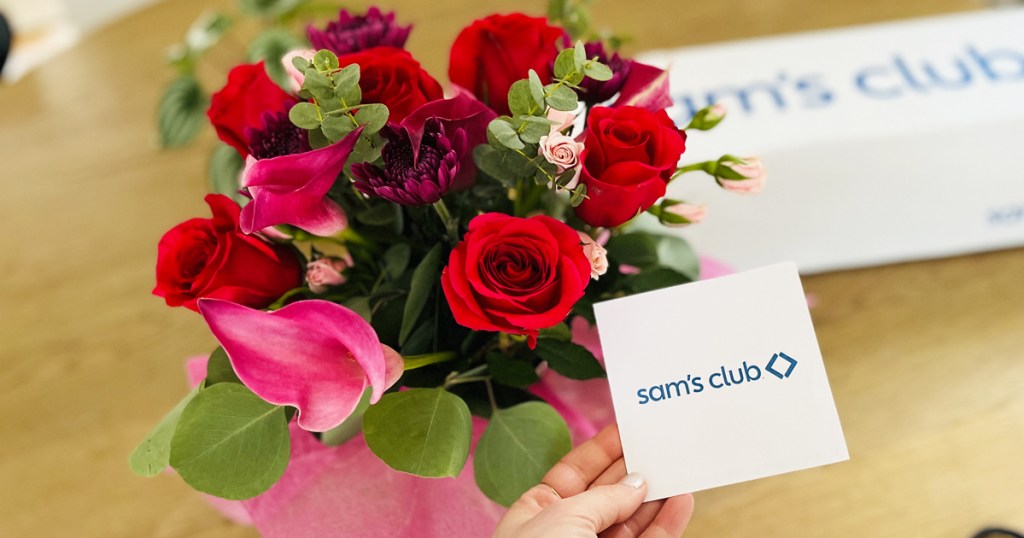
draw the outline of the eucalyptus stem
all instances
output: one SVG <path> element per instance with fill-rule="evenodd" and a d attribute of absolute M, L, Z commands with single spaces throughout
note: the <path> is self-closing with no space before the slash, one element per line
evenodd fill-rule
<path fill-rule="evenodd" d="M 445 388 L 455 385 L 463 383 L 483 381 L 490 381 L 490 375 L 480 375 L 486 370 L 488 366 L 487 364 L 483 364 L 461 373 L 453 372 L 448 376 L 444 383 Z"/>
<path fill-rule="evenodd" d="M 447 230 L 453 245 L 457 244 L 459 239 L 458 234 L 458 223 L 452 216 L 443 199 L 439 199 L 433 205 L 434 208 Z"/>

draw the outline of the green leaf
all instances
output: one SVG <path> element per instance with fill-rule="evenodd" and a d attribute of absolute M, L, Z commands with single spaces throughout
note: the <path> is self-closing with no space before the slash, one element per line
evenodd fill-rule
<path fill-rule="evenodd" d="M 643 268 L 653 266 L 658 263 L 658 246 L 654 236 L 646 233 L 639 232 L 635 233 L 629 233 L 613 237 L 609 241 L 606 246 L 609 258 L 619 264 L 627 264 Z"/>
<path fill-rule="evenodd" d="M 539 381 L 534 365 L 529 361 L 512 357 L 499 352 L 492 352 L 487 355 L 488 370 L 494 381 L 504 385 L 515 387 L 524 387 Z"/>
<path fill-rule="evenodd" d="M 576 343 L 550 339 L 539 339 L 535 351 L 538 356 L 547 362 L 552 369 L 566 377 L 578 380 L 582 380 L 606 377 L 606 373 L 601 365 L 590 351 Z"/>
<path fill-rule="evenodd" d="M 549 134 L 553 123 L 545 117 L 531 116 L 519 116 L 515 118 L 517 126 L 521 126 L 519 129 L 519 135 L 521 140 L 527 143 L 535 144 L 539 143 L 540 138 Z"/>
<path fill-rule="evenodd" d="M 230 361 L 226 353 L 222 347 L 218 347 L 210 356 L 207 365 L 207 372 L 203 387 L 209 387 L 215 384 L 228 382 L 233 383 L 241 383 L 237 375 L 232 368 Z"/>
<path fill-rule="evenodd" d="M 508 101 L 511 112 L 516 116 L 533 114 L 539 111 L 543 105 L 543 94 L 540 100 L 535 100 L 531 88 L 531 84 L 528 80 L 524 79 L 515 82 L 510 88 L 508 95 Z"/>
<path fill-rule="evenodd" d="M 405 243 L 398 243 L 389 248 L 383 255 L 383 269 L 389 279 L 396 280 L 400 278 L 405 271 L 409 264 L 411 256 L 411 248 L 409 244 Z"/>
<path fill-rule="evenodd" d="M 312 63 L 317 70 L 323 72 L 332 72 L 339 67 L 338 57 L 330 50 L 322 49 L 315 53 Z"/>
<path fill-rule="evenodd" d="M 233 21 L 229 17 L 214 11 L 207 11 L 194 21 L 187 31 L 185 38 L 185 46 L 193 53 L 201 53 L 216 44 L 232 25 Z"/>
<path fill-rule="evenodd" d="M 528 73 L 529 90 L 532 98 L 537 104 L 544 104 L 544 86 L 539 76 L 535 70 L 530 69 Z"/>
<path fill-rule="evenodd" d="M 556 58 L 554 66 L 554 76 L 558 79 L 567 79 L 572 73 L 576 72 L 575 51 L 574 49 L 565 49 L 560 52 Z"/>
<path fill-rule="evenodd" d="M 330 145 L 330 141 L 326 137 L 320 129 L 313 129 L 308 132 L 309 140 L 310 145 L 312 149 L 319 149 Z"/>
<path fill-rule="evenodd" d="M 517 150 L 525 149 L 525 145 L 520 139 L 517 132 L 508 121 L 498 118 L 490 122 L 488 126 L 488 132 L 502 145 L 510 149 Z"/>
<path fill-rule="evenodd" d="M 578 207 L 586 198 L 587 188 L 586 184 L 581 183 L 572 190 L 572 194 L 569 201 L 571 207 Z"/>
<path fill-rule="evenodd" d="M 599 81 L 606 81 L 612 78 L 613 74 L 612 70 L 607 66 L 599 62 L 594 61 L 587 64 L 584 70 L 584 74 L 590 78 Z"/>
<path fill-rule="evenodd" d="M 264 61 L 264 67 L 269 77 L 286 90 L 291 91 L 289 77 L 281 61 L 283 56 L 291 50 L 308 46 L 306 41 L 291 33 L 281 28 L 272 28 L 258 35 L 248 46 L 248 58 L 250 62 Z"/>
<path fill-rule="evenodd" d="M 165 90 L 158 108 L 158 129 L 160 146 L 166 148 L 182 146 L 192 140 L 204 122 L 209 100 L 208 96 L 202 90 L 195 78 L 190 75 L 183 75 L 171 82 Z"/>
<path fill-rule="evenodd" d="M 691 246 L 684 239 L 674 236 L 658 236 L 657 241 L 657 254 L 660 265 L 670 268 L 687 277 L 691 281 L 698 280 L 700 264 L 698 256 Z"/>
<path fill-rule="evenodd" d="M 330 115 L 324 117 L 320 126 L 323 134 L 332 143 L 340 140 L 357 128 L 353 123 L 351 118 L 347 115 Z"/>
<path fill-rule="evenodd" d="M 570 327 L 565 323 L 560 323 L 554 326 L 542 329 L 539 332 L 539 339 L 552 339 L 564 341 L 571 341 L 572 336 Z"/>
<path fill-rule="evenodd" d="M 320 126 L 323 119 L 321 115 L 318 107 L 314 104 L 306 102 L 298 102 L 289 111 L 289 118 L 292 123 L 301 128 L 306 129 L 314 129 Z"/>
<path fill-rule="evenodd" d="M 359 85 L 360 75 L 360 68 L 358 64 L 351 64 L 332 75 L 333 82 L 335 86 L 334 96 L 340 104 L 346 107 L 352 107 L 358 105 L 361 101 L 362 93 Z"/>
<path fill-rule="evenodd" d="M 618 286 L 633 293 L 640 293 L 665 288 L 690 282 L 692 281 L 689 277 L 674 270 L 666 267 L 656 267 L 644 270 L 640 273 L 628 276 L 619 281 Z"/>
<path fill-rule="evenodd" d="M 165 416 L 130 455 L 129 464 L 134 473 L 150 478 L 163 471 L 168 466 L 171 447 L 171 441 L 183 410 L 200 390 L 200 385 L 191 391 L 177 404 Z"/>
<path fill-rule="evenodd" d="M 231 383 L 219 383 L 199 392 L 183 411 L 171 441 L 170 464 L 187 483 L 197 490 L 227 499 L 247 499 L 265 491 L 281 477 L 288 463 L 290 452 L 290 443 L 285 409 L 265 402 L 242 385 Z"/>
<path fill-rule="evenodd" d="M 508 186 L 514 185 L 516 180 L 533 175 L 535 168 L 531 160 L 513 151 L 501 150 L 489 145 L 478 145 L 474 150 L 474 160 L 481 171 Z"/>
<path fill-rule="evenodd" d="M 561 111 L 573 111 L 577 108 L 578 102 L 578 97 L 575 91 L 566 86 L 558 86 L 553 84 L 546 87 L 547 91 L 550 93 L 546 100 L 548 106 Z"/>
<path fill-rule="evenodd" d="M 409 294 L 404 307 L 402 324 L 399 335 L 399 344 L 403 345 L 415 326 L 432 290 L 438 286 L 438 275 L 440 271 L 440 266 L 442 250 L 442 246 L 439 242 L 430 250 L 413 272 Z"/>
<path fill-rule="evenodd" d="M 276 17 L 284 14 L 290 11 L 303 2 L 303 0 L 239 0 L 239 5 L 242 11 L 247 14 L 260 17 Z"/>
<path fill-rule="evenodd" d="M 240 174 L 244 166 L 244 160 L 233 147 L 222 143 L 215 148 L 211 155 L 208 167 L 208 176 L 211 192 L 227 195 L 240 204 L 246 204 L 248 199 L 240 193 Z"/>
<path fill-rule="evenodd" d="M 337 446 L 352 438 L 360 432 L 362 427 L 362 420 L 366 411 L 370 406 L 370 400 L 372 392 L 372 388 L 366 388 L 364 392 L 351 415 L 347 418 L 338 426 L 322 433 L 320 439 L 321 443 L 327 446 Z"/>
<path fill-rule="evenodd" d="M 294 56 L 292 59 L 292 64 L 298 71 L 303 72 L 312 66 L 311 61 L 304 57 L 300 56 Z"/>
<path fill-rule="evenodd" d="M 482 492 L 496 502 L 508 507 L 527 490 L 538 483 L 552 466 L 572 448 L 572 443 L 567 425 L 560 415 L 548 404 L 534 401 L 495 411 L 485 431 L 477 444 L 474 460 L 474 472 L 476 481 Z"/>
<path fill-rule="evenodd" d="M 389 118 L 389 111 L 386 105 L 377 103 L 362 105 L 355 114 L 356 122 L 365 126 L 362 134 L 367 135 L 379 132 L 387 122 Z"/>
<path fill-rule="evenodd" d="M 398 217 L 398 213 L 401 207 L 396 204 L 384 203 L 375 206 L 367 210 L 357 213 L 356 218 L 358 221 L 369 226 L 388 226 L 395 222 Z"/>
<path fill-rule="evenodd" d="M 578 40 L 575 44 L 573 51 L 574 53 L 573 57 L 575 70 L 578 71 L 583 71 L 588 59 L 586 53 L 584 43 Z"/>
<path fill-rule="evenodd" d="M 467 460 L 472 434 L 472 424 L 469 409 L 461 398 L 440 388 L 432 389 L 415 389 L 387 394 L 367 410 L 363 419 L 363 430 L 368 447 L 385 463 L 396 470 L 424 477 L 457 477 Z"/>
<path fill-rule="evenodd" d="M 334 83 L 330 77 L 320 72 L 314 67 L 309 67 L 303 72 L 304 78 L 302 88 L 307 91 L 316 99 L 317 103 L 324 103 L 325 106 L 335 98 L 336 92 Z"/>

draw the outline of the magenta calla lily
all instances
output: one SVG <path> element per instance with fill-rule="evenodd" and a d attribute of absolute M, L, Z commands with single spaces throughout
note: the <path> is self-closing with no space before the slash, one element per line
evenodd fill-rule
<path fill-rule="evenodd" d="M 469 94 L 462 93 L 450 98 L 428 102 L 418 108 L 400 122 L 401 128 L 405 129 L 411 142 L 414 160 L 418 157 L 427 122 L 435 119 L 450 135 L 460 128 L 465 134 L 467 151 L 463 151 L 460 156 L 459 170 L 454 180 L 454 188 L 459 191 L 472 185 L 476 175 L 476 167 L 473 160 L 472 148 L 487 142 L 486 130 L 488 125 L 497 115 L 493 110 Z"/>
<path fill-rule="evenodd" d="M 633 61 L 618 98 L 611 107 L 630 106 L 635 106 L 654 112 L 670 107 L 673 103 L 669 90 L 668 71 L 649 65 Z"/>
<path fill-rule="evenodd" d="M 289 224 L 320 236 L 331 236 L 347 227 L 346 215 L 337 203 L 327 197 L 328 192 L 341 172 L 361 132 L 361 128 L 354 131 L 338 142 L 320 149 L 264 159 L 249 161 L 243 174 L 242 183 L 253 200 L 243 208 L 240 222 L 243 233 L 250 234 L 270 226 Z"/>
<path fill-rule="evenodd" d="M 367 387 L 371 387 L 371 403 L 378 401 L 385 389 L 395 383 L 401 375 L 404 366 L 402 358 L 392 349 L 382 345 L 372 327 L 358 314 L 338 304 L 320 300 L 299 301 L 272 312 L 260 311 L 222 300 L 200 300 L 199 309 L 214 335 L 225 350 L 238 377 L 253 392 L 271 404 L 295 406 L 299 411 L 297 424 L 307 431 L 326 431 L 338 425 L 351 415 Z"/>

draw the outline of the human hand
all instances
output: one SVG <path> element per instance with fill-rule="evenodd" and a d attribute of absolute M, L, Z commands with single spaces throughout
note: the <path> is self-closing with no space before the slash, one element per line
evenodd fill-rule
<path fill-rule="evenodd" d="M 605 428 L 593 438 L 571 451 L 546 474 L 540 484 L 530 489 L 511 506 L 496 528 L 493 538 L 550 538 L 613 537 L 617 538 L 638 537 L 646 538 L 679 537 L 685 529 L 693 512 L 693 497 L 689 494 L 643 503 L 647 490 L 646 482 L 640 474 L 626 474 L 617 426 L 613 424 Z"/>

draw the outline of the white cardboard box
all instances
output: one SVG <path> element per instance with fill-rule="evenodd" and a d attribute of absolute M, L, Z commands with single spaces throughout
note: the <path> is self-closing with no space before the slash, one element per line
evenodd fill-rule
<path fill-rule="evenodd" d="M 1004 8 L 947 16 L 647 53 L 641 60 L 670 68 L 675 120 L 683 125 L 694 110 L 717 100 L 730 110 L 727 120 L 712 132 L 692 132 L 683 162 L 713 159 L 724 153 L 762 156 L 769 171 L 764 193 L 745 196 L 724 192 L 702 173 L 686 174 L 669 186 L 669 196 L 710 205 L 705 222 L 679 231 L 701 251 L 743 269 L 793 258 L 804 273 L 949 255 L 1024 245 L 1024 8 Z"/>

